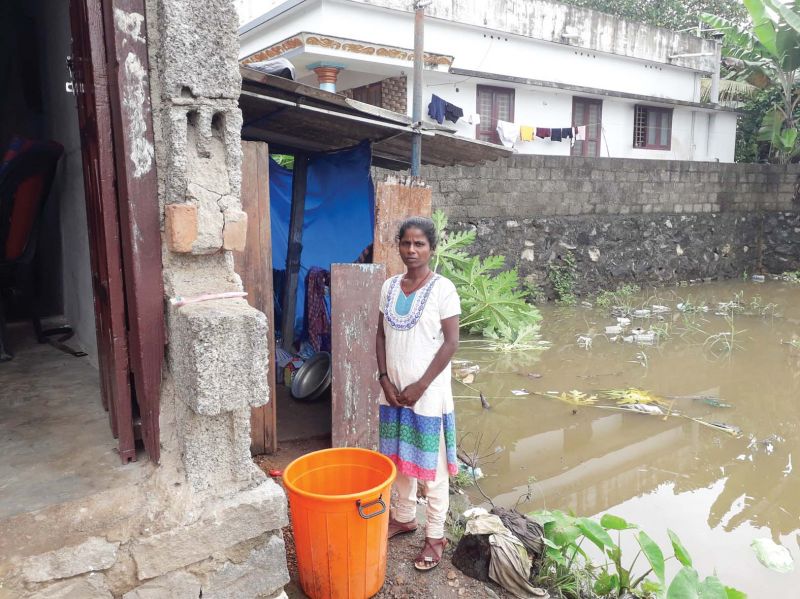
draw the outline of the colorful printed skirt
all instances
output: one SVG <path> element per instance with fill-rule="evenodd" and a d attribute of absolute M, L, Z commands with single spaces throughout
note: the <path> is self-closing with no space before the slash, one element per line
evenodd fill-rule
<path fill-rule="evenodd" d="M 439 416 L 425 416 L 416 414 L 411 408 L 380 405 L 379 451 L 394 461 L 399 472 L 407 476 L 426 481 L 435 481 L 439 456 L 440 436 L 443 429 L 447 457 L 448 471 L 451 476 L 457 474 L 455 418 L 453 411 Z"/>

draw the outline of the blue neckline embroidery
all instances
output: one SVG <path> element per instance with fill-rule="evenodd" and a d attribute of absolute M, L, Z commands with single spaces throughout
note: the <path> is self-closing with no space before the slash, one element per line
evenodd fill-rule
<path fill-rule="evenodd" d="M 386 319 L 393 329 L 401 331 L 406 331 L 412 329 L 418 322 L 424 310 L 425 306 L 432 291 L 434 283 L 440 278 L 440 275 L 434 274 L 430 281 L 420 289 L 413 293 L 413 300 L 410 308 L 406 314 L 399 314 L 396 309 L 396 305 L 398 296 L 401 292 L 400 283 L 403 275 L 397 275 L 392 278 L 387 294 L 387 306 L 385 314 Z"/>

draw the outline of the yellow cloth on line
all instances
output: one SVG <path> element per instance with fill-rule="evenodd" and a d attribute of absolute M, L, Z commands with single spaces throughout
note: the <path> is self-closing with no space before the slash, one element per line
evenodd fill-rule
<path fill-rule="evenodd" d="M 522 141 L 534 141 L 534 137 L 535 127 L 531 126 L 523 125 L 520 128 L 520 137 Z"/>

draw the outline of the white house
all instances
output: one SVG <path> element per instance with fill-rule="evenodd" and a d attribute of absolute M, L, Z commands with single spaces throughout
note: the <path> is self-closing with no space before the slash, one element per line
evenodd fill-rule
<path fill-rule="evenodd" d="M 701 79 L 718 75 L 719 42 L 619 19 L 609 15 L 544 0 L 434 0 L 425 10 L 425 63 L 423 103 L 426 107 L 434 95 L 463 110 L 464 116 L 456 122 L 443 121 L 460 135 L 499 143 L 497 120 L 513 123 L 509 128 L 518 131 L 586 127 L 585 141 L 533 137 L 533 141 L 516 141 L 513 148 L 520 153 L 733 162 L 737 112 L 715 104 L 701 102 Z M 365 102 L 411 114 L 414 19 L 412 0 L 287 0 L 240 27 L 241 61 L 248 63 L 283 57 L 294 63 L 298 81 L 335 90 Z"/>

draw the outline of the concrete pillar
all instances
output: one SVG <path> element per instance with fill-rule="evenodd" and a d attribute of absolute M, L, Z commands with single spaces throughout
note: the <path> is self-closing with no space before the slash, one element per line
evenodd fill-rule
<path fill-rule="evenodd" d="M 244 246 L 247 217 L 241 207 L 241 113 L 237 105 L 241 86 L 238 64 L 238 20 L 233 0 L 147 0 L 151 32 L 152 99 L 156 134 L 156 155 L 159 166 L 159 202 L 164 212 L 163 259 L 164 285 L 167 299 L 243 290 L 230 251 Z M 198 506 L 187 505 L 179 519 L 190 521 L 205 509 L 214 514 L 220 530 L 233 531 L 236 525 L 214 505 L 241 505 L 243 510 L 263 511 L 264 496 L 270 498 L 270 516 L 241 534 L 218 539 L 214 554 L 224 556 L 246 538 L 254 559 L 252 569 L 247 562 L 211 563 L 204 574 L 207 589 L 218 579 L 237 592 L 218 596 L 254 597 L 275 595 L 287 581 L 284 544 L 275 540 L 288 519 L 283 491 L 254 465 L 249 453 L 251 408 L 267 403 L 272 390 L 267 387 L 268 335 L 266 316 L 241 298 L 201 302 L 177 307 L 167 302 L 167 360 L 161 402 L 173 419 L 162 436 L 162 445 L 178 462 Z M 145 578 L 169 576 L 206 554 L 184 555 L 174 547 L 204 545 L 185 542 L 181 535 L 193 538 L 205 529 L 187 527 L 168 532 L 169 542 L 154 538 L 149 546 L 143 540 L 134 555 L 141 576 L 146 564 L 152 570 Z M 279 573 L 265 578 L 256 570 Z M 156 552 L 175 545 L 163 556 Z"/>
<path fill-rule="evenodd" d="M 322 62 L 319 62 L 308 65 L 307 69 L 314 71 L 317 76 L 320 89 L 334 93 L 336 92 L 336 85 L 339 72 L 345 68 L 345 65 L 334 63 Z"/>

